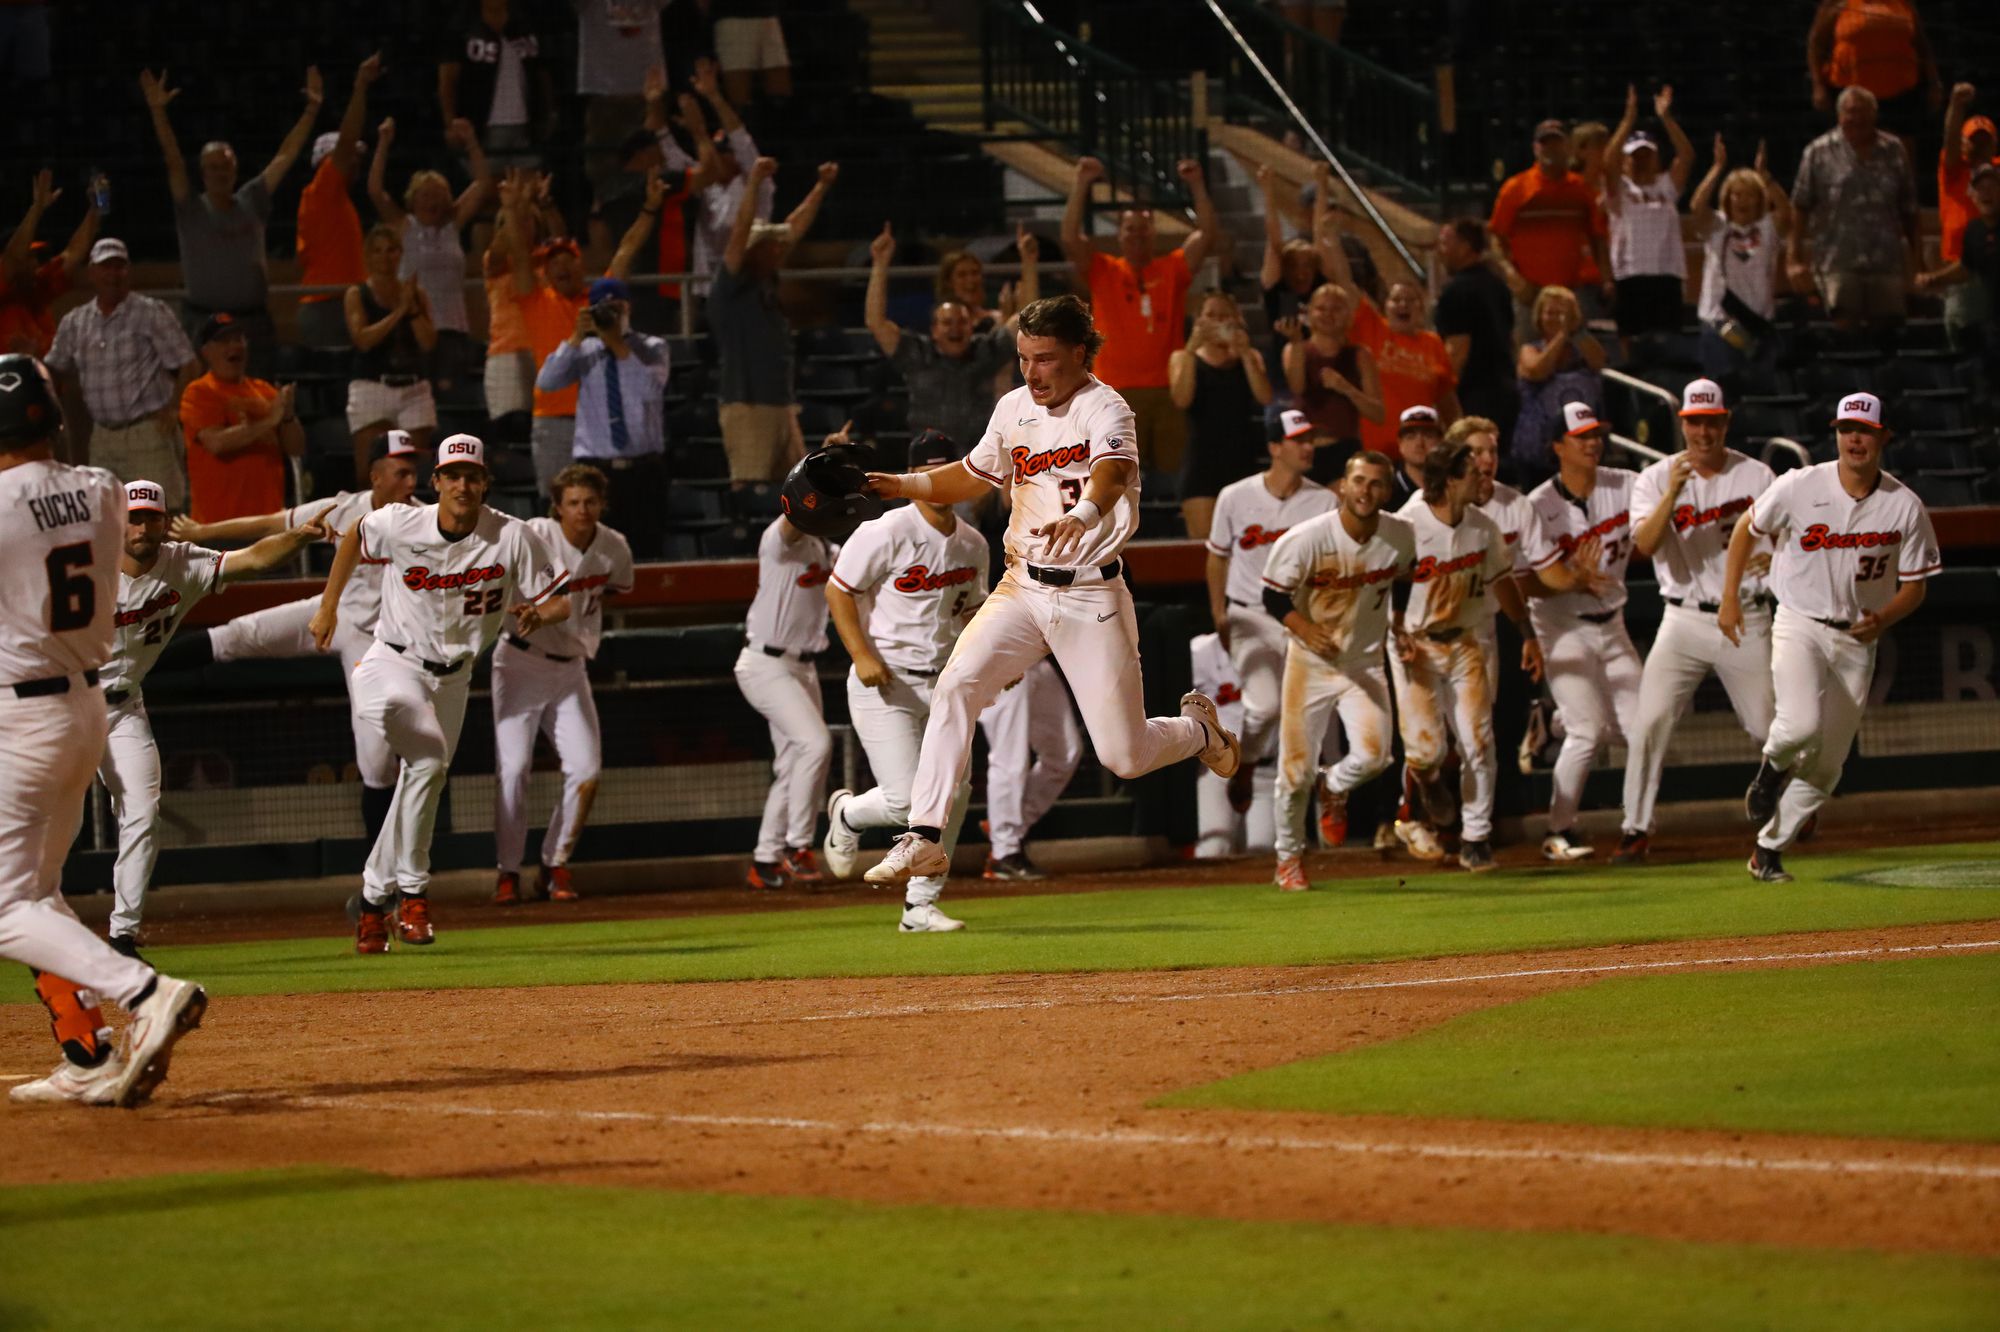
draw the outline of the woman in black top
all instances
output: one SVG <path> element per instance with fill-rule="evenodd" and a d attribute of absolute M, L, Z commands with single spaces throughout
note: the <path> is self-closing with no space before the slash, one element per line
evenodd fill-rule
<path fill-rule="evenodd" d="M 1202 297 L 1187 345 L 1169 357 L 1169 387 L 1173 404 L 1187 414 L 1189 443 L 1180 488 L 1182 513 L 1189 538 L 1206 540 L 1220 488 L 1257 470 L 1265 453 L 1260 409 L 1272 399 L 1272 388 L 1263 358 L 1252 349 L 1239 307 L 1226 293 L 1213 291 Z"/>
<path fill-rule="evenodd" d="M 436 410 L 428 375 L 430 354 L 439 340 L 427 298 L 415 280 L 398 276 L 403 247 L 398 229 L 380 223 L 369 232 L 365 242 L 366 281 L 346 290 L 344 314 L 356 352 L 346 411 L 354 450 L 357 485 L 366 485 L 372 441 L 391 427 L 408 431 L 417 448 L 427 448 L 436 423 Z"/>

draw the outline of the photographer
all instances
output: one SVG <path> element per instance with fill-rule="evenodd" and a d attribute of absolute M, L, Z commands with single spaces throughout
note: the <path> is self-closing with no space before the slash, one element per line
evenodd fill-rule
<path fill-rule="evenodd" d="M 536 379 L 541 391 L 560 390 L 574 384 L 579 387 L 573 457 L 600 467 L 610 480 L 609 508 L 617 513 L 635 557 L 658 558 L 662 553 L 666 499 L 664 394 L 669 374 L 669 348 L 664 339 L 630 330 L 630 290 L 622 279 L 607 276 L 590 284 L 588 305 L 579 312 L 572 334 L 547 358 Z"/>

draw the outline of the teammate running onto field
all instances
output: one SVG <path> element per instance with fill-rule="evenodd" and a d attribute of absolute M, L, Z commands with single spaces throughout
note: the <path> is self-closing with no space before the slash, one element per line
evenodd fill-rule
<path fill-rule="evenodd" d="M 1758 537 L 1775 543 L 1769 582 L 1778 602 L 1771 629 L 1775 713 L 1758 771 L 1746 795 L 1746 815 L 1762 825 L 1748 867 L 1753 877 L 1766 882 L 1790 882 L 1780 857 L 1835 788 L 1865 707 L 1881 635 L 1923 604 L 1927 581 L 1942 565 L 1929 514 L 1915 493 L 1881 468 L 1882 455 L 1890 437 L 1878 397 L 1857 392 L 1842 399 L 1834 423 L 1839 451 L 1836 460 L 1786 473 L 1764 492 L 1737 524 L 1729 546 L 1717 620 L 1719 631 L 1735 645 L 1744 641 L 1746 619 L 1740 591 Z"/>
<path fill-rule="evenodd" d="M 1013 505 L 1006 541 L 1007 571 L 961 638 L 936 687 L 912 794 L 910 830 L 865 878 L 884 886 L 949 869 L 941 838 L 969 757 L 976 720 L 1004 687 L 1051 653 L 1073 687 L 1094 750 L 1105 767 L 1126 780 L 1193 756 L 1224 777 L 1235 773 L 1241 753 L 1235 736 L 1221 726 L 1211 699 L 1192 691 L 1181 698 L 1181 717 L 1146 718 L 1137 627 L 1120 554 L 1138 527 L 1138 458 L 1131 408 L 1089 370 L 1102 341 L 1082 300 L 1065 296 L 1037 301 L 1020 311 L 1016 346 L 1025 385 L 999 399 L 985 435 L 964 461 L 931 473 L 869 474 L 869 489 L 885 498 L 924 499 L 943 506 L 958 503 L 1011 480 Z"/>
<path fill-rule="evenodd" d="M 495 819 L 498 867 L 494 904 L 509 905 L 520 901 L 520 876 L 526 836 L 528 789 L 537 734 L 548 735 L 562 769 L 563 785 L 539 855 L 538 896 L 559 902 L 578 898 L 567 866 L 594 800 L 602 758 L 599 722 L 587 670 L 602 640 L 602 598 L 629 592 L 635 582 L 632 554 L 624 535 L 601 522 L 608 486 L 606 474 L 587 463 L 573 463 L 551 480 L 552 516 L 528 520 L 528 525 L 569 575 L 564 591 L 571 608 L 567 621 L 546 626 L 534 639 L 504 631 L 492 663 L 491 684 L 496 756 Z"/>
<path fill-rule="evenodd" d="M 979 719 L 988 744 L 986 799 L 989 857 L 982 877 L 989 880 L 1032 881 L 1047 877 L 1025 852 L 1029 833 L 1056 803 L 1072 778 L 1083 754 L 1082 736 L 1067 685 L 1047 658 L 1027 670 L 1020 682 L 1004 690 Z"/>

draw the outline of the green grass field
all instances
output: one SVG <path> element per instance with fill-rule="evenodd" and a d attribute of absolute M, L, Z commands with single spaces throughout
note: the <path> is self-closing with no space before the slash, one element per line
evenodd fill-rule
<path fill-rule="evenodd" d="M 399 1181 L 356 1172 L 300 1171 L 226 1176 L 174 1176 L 91 1186 L 0 1190 L 0 1328 L 233 1328 L 450 1327 L 783 1329 L 992 1328 L 1624 1328 L 1949 1329 L 1981 1325 L 2000 1305 L 2000 1262 L 1968 1258 L 1674 1243 L 1633 1238 L 906 1207 L 480 1181 Z"/>

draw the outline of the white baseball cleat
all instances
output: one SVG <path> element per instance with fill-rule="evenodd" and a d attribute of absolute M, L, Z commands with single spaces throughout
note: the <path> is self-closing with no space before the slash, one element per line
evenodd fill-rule
<path fill-rule="evenodd" d="M 1432 830 L 1422 822 L 1397 820 L 1394 824 L 1394 834 L 1412 856 L 1424 861 L 1433 862 L 1442 860 L 1447 852 Z"/>
<path fill-rule="evenodd" d="M 859 836 L 843 822 L 842 813 L 846 805 L 855 798 L 851 790 L 842 789 L 834 791 L 828 802 L 829 832 L 821 847 L 821 860 L 826 875 L 835 880 L 846 880 L 853 876 L 859 849 Z"/>
<path fill-rule="evenodd" d="M 863 878 L 868 884 L 879 886 L 899 885 L 914 877 L 947 876 L 950 869 L 950 860 L 941 846 L 914 832 L 901 834 L 885 858 L 868 870 Z"/>
<path fill-rule="evenodd" d="M 1310 890 L 1310 884 L 1303 871 L 1300 857 L 1294 856 L 1281 859 L 1277 862 L 1274 881 L 1280 892 L 1304 892 Z"/>
<path fill-rule="evenodd" d="M 1572 831 L 1561 833 L 1551 833 L 1545 837 L 1541 845 L 1541 853 L 1545 860 L 1560 863 L 1568 863 L 1593 856 L 1596 851 Z"/>
<path fill-rule="evenodd" d="M 9 1094 L 10 1101 L 22 1104 L 65 1104 L 110 1105 L 116 1103 L 118 1086 L 125 1072 L 125 1061 L 114 1049 L 99 1066 L 87 1070 L 65 1059 L 46 1077 L 12 1087 Z"/>
<path fill-rule="evenodd" d="M 132 1011 L 123 1072 L 116 1089 L 115 1104 L 129 1108 L 143 1104 L 166 1077 L 174 1043 L 200 1025 L 208 1000 L 201 986 L 156 973 L 152 990 Z"/>
<path fill-rule="evenodd" d="M 935 932 L 953 932 L 964 929 L 964 922 L 947 916 L 935 904 L 925 904 L 913 906 L 907 904 L 897 928 L 902 933 Z"/>
<path fill-rule="evenodd" d="M 1241 764 L 1241 747 L 1238 737 L 1223 727 L 1213 701 L 1201 692 L 1189 692 L 1181 698 L 1180 708 L 1182 716 L 1197 720 L 1202 723 L 1209 737 L 1207 747 L 1196 757 L 1217 776 L 1227 779 L 1235 774 Z"/>

